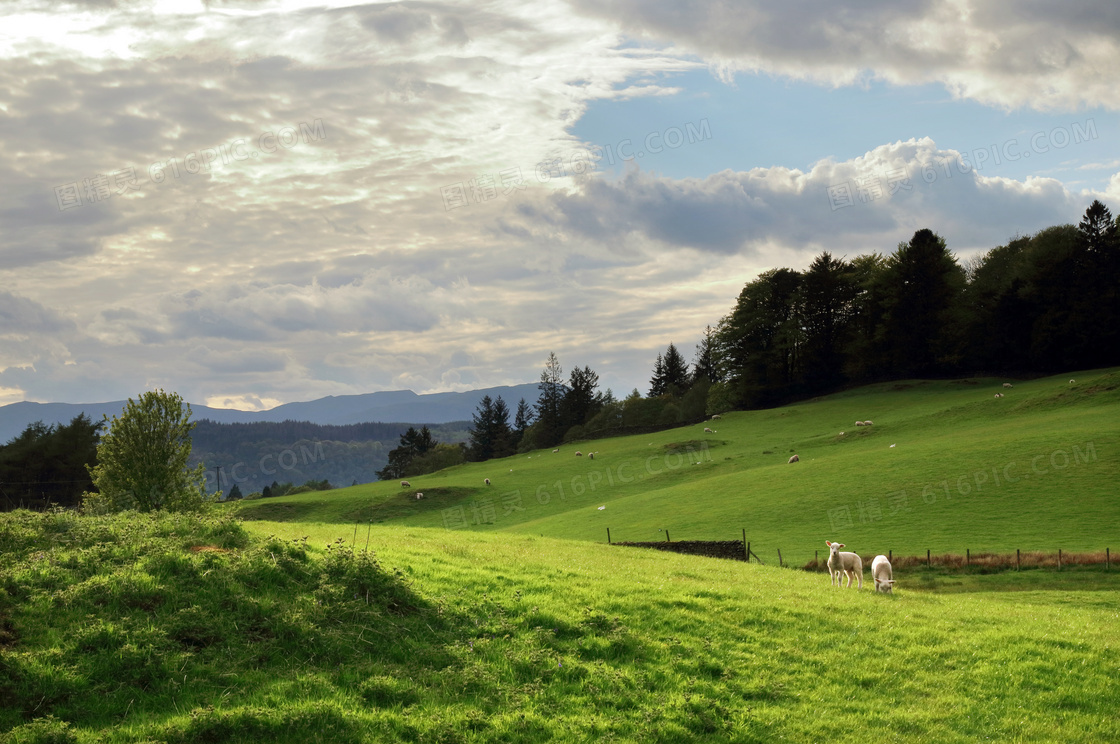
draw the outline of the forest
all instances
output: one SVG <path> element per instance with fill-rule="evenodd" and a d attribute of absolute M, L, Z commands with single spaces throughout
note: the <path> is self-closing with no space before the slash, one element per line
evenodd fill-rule
<path fill-rule="evenodd" d="M 635 390 L 620 401 L 611 391 L 598 391 L 598 375 L 588 367 L 574 369 L 565 383 L 558 358 L 551 353 L 540 378 L 540 397 L 527 411 L 523 400 L 512 426 L 505 401 L 482 401 L 471 425 L 467 458 L 482 460 L 574 440 L 696 422 L 726 410 L 766 408 L 859 385 L 894 379 L 1000 375 L 1022 377 L 1120 364 L 1120 225 L 1101 202 L 1094 200 L 1078 225 L 1053 226 L 960 262 L 940 235 L 922 228 L 890 254 L 866 253 L 847 260 L 822 251 L 803 272 L 788 268 L 770 269 L 745 285 L 732 309 L 704 332 L 690 368 L 672 342 L 656 359 L 647 397 Z"/>

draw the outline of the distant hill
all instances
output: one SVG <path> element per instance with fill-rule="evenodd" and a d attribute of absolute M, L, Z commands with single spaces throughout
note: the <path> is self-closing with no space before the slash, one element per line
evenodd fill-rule
<path fill-rule="evenodd" d="M 364 394 L 327 397 L 307 402 L 293 402 L 262 411 L 247 411 L 213 408 L 191 402 L 193 420 L 207 419 L 220 423 L 237 423 L 303 421 L 323 425 L 343 425 L 372 422 L 408 422 L 440 424 L 471 419 L 483 396 L 502 397 L 513 411 L 521 397 L 532 403 L 539 396 L 536 382 L 512 386 L 504 386 L 458 393 L 439 393 L 419 395 L 409 390 L 379 392 Z M 111 417 L 120 413 L 127 401 L 114 401 L 102 403 L 47 403 L 21 402 L 0 407 L 0 445 L 17 436 L 31 423 L 41 420 L 46 424 L 67 423 L 83 411 L 96 422 L 106 415 Z"/>
<path fill-rule="evenodd" d="M 235 483 L 244 496 L 274 482 L 300 485 L 310 481 L 326 480 L 336 487 L 375 482 L 376 472 L 387 464 L 389 451 L 398 446 L 400 437 L 412 423 L 369 423 L 342 425 L 324 425 L 294 421 L 223 424 L 201 419 L 193 429 L 191 466 L 201 463 L 205 466 L 208 491 L 221 490 L 227 494 Z M 430 425 L 433 438 L 442 443 L 457 444 L 467 441 L 469 421 Z"/>

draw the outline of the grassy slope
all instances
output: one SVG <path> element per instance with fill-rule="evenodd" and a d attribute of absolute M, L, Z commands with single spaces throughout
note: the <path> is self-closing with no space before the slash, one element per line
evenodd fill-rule
<path fill-rule="evenodd" d="M 892 597 L 832 589 L 824 576 L 767 567 L 536 537 L 379 526 L 369 536 L 383 567 L 401 566 L 410 586 L 335 547 L 327 559 L 315 554 L 350 529 L 346 525 L 255 524 L 252 530 L 307 542 L 247 539 L 228 524 L 76 522 L 63 515 L 14 547 L 0 566 L 15 640 L 2 648 L 0 735 L 15 741 L 349 742 L 368 741 L 477 742 L 595 741 L 734 742 L 808 741 L 865 742 L 1100 742 L 1120 736 L 1117 629 L 1120 601 L 1117 591 L 939 595 L 903 591 Z M 70 722 L 69 730 L 44 722 L 9 730 L 14 722 L 47 713 Z M 225 545 L 230 553 L 192 553 L 186 548 L 200 542 Z M 375 587 L 370 602 L 351 591 L 360 583 Z M 392 596 L 409 609 L 388 611 Z"/>
<path fill-rule="evenodd" d="M 703 434 L 702 425 L 653 434 L 565 445 L 558 455 L 548 451 L 460 467 L 415 479 L 409 492 L 389 483 L 238 505 L 245 515 L 268 519 L 328 522 L 387 521 L 411 526 L 442 527 L 456 523 L 449 508 L 462 507 L 468 530 L 498 530 L 595 541 L 605 541 L 607 526 L 616 540 L 663 539 L 664 528 L 676 539 L 732 539 L 744 528 L 757 551 L 773 561 L 779 547 L 787 560 L 803 564 L 828 539 L 839 539 L 858 552 L 925 553 L 1028 549 L 1096 550 L 1119 544 L 1120 504 L 1115 495 L 1120 473 L 1120 371 L 1078 372 L 1076 386 L 1063 376 L 1018 383 L 1009 391 L 993 380 L 894 383 L 873 386 L 773 410 L 729 414 L 711 425 L 717 434 Z M 673 443 L 693 446 L 692 456 L 673 455 Z M 572 455 L 576 449 L 599 452 L 594 461 Z M 853 427 L 859 419 L 874 419 L 874 427 Z M 785 463 L 792 452 L 801 456 L 796 466 Z M 410 498 L 415 489 L 426 493 L 423 502 Z M 511 494 L 519 494 L 521 510 L 514 509 Z"/>

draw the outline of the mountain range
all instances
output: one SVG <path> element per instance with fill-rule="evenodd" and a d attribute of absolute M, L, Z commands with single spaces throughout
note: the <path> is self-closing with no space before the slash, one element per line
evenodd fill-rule
<path fill-rule="evenodd" d="M 535 404 L 539 394 L 537 382 L 519 385 L 496 387 L 472 391 L 418 394 L 410 390 L 388 391 L 354 395 L 330 396 L 311 401 L 287 403 L 268 410 L 254 411 L 214 408 L 191 402 L 192 420 L 208 419 L 221 423 L 279 422 L 287 420 L 304 421 L 326 425 L 339 425 L 372 422 L 396 422 L 422 424 L 438 424 L 472 419 L 483 396 L 502 397 L 513 412 L 521 398 Z M 0 407 L 0 445 L 18 436 L 31 422 L 40 421 L 48 425 L 66 423 L 83 411 L 94 421 L 120 414 L 127 401 L 96 403 L 39 403 L 23 401 Z"/>

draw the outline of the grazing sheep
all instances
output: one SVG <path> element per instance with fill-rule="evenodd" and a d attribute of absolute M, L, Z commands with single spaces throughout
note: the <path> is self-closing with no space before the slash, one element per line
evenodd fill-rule
<path fill-rule="evenodd" d="M 845 432 L 841 432 L 840 431 L 839 436 L 844 436 L 845 434 Z"/>
<path fill-rule="evenodd" d="M 1070 379 L 1069 384 L 1075 384 L 1075 379 Z"/>
<path fill-rule="evenodd" d="M 491 484 L 491 482 L 489 478 L 486 478 L 484 479 L 485 485 L 490 486 Z"/>
<path fill-rule="evenodd" d="M 865 425 L 863 421 L 856 421 L 854 426 L 861 427 Z"/>
<path fill-rule="evenodd" d="M 862 590 L 862 560 L 855 552 L 840 552 L 840 548 L 846 547 L 844 544 L 826 541 L 826 545 L 830 548 L 830 554 L 827 562 L 833 586 L 840 586 L 840 575 L 842 571 L 847 578 L 846 588 L 850 588 L 853 574 L 858 578 L 858 588 Z"/>
<path fill-rule="evenodd" d="M 711 416 L 711 420 L 719 420 L 721 419 L 721 415 L 720 414 L 716 414 Z"/>
<path fill-rule="evenodd" d="M 424 494 L 421 492 L 417 492 L 415 496 L 416 500 L 419 500 L 424 498 Z"/>
<path fill-rule="evenodd" d="M 874 423 L 870 420 L 867 420 L 863 422 L 864 426 L 872 426 L 873 424 Z"/>
<path fill-rule="evenodd" d="M 553 453 L 557 453 L 559 452 L 559 448 L 557 448 L 553 450 Z"/>
<path fill-rule="evenodd" d="M 997 399 L 1004 397 L 1004 394 L 1000 393 L 997 393 L 993 396 Z"/>
<path fill-rule="evenodd" d="M 872 567 L 872 574 L 874 582 L 875 591 L 890 594 L 894 583 L 891 564 L 886 556 L 882 555 L 878 555 L 873 560 Z"/>
<path fill-rule="evenodd" d="M 588 457 L 592 460 L 594 459 L 595 453 L 589 453 Z"/>
<path fill-rule="evenodd" d="M 403 488 L 408 488 L 410 487 L 410 483 L 408 481 L 402 480 L 400 483 L 400 487 Z"/>
<path fill-rule="evenodd" d="M 1006 388 L 1011 388 L 1014 386 L 1010 383 L 1003 383 L 1003 387 Z"/>
<path fill-rule="evenodd" d="M 582 452 L 578 451 L 576 451 L 575 454 L 575 456 L 582 456 Z"/>
<path fill-rule="evenodd" d="M 712 429 L 708 427 L 705 427 L 703 430 L 704 433 L 714 433 Z"/>
<path fill-rule="evenodd" d="M 790 463 L 799 462 L 799 458 L 796 454 L 792 456 L 791 456 L 787 463 Z"/>

